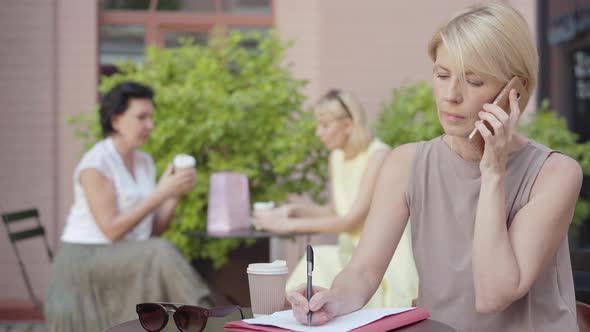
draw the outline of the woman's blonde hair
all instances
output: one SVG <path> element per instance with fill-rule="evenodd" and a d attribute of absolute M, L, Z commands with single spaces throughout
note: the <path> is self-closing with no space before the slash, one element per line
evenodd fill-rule
<path fill-rule="evenodd" d="M 344 118 L 349 117 L 352 121 L 353 127 L 346 143 L 346 149 L 355 156 L 359 153 L 365 151 L 368 147 L 373 137 L 372 133 L 367 124 L 366 116 L 365 112 L 360 103 L 352 94 L 334 89 L 327 92 L 317 103 L 313 109 L 316 116 L 323 114 L 331 115 L 335 118 Z"/>
<path fill-rule="evenodd" d="M 537 81 L 538 59 L 536 47 L 531 37 L 526 20 L 518 11 L 506 5 L 491 3 L 487 3 L 467 8 L 457 13 L 434 34 L 428 46 L 428 53 L 433 62 L 436 61 L 438 47 L 442 44 L 446 47 L 451 57 L 455 62 L 455 68 L 462 70 L 463 78 L 466 72 L 472 72 L 485 78 L 494 79 L 500 82 L 508 82 L 514 75 L 527 80 L 526 88 L 530 95 L 535 88 Z"/>

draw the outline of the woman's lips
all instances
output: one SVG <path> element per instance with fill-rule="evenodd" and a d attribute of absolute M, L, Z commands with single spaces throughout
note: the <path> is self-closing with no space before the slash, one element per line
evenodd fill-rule
<path fill-rule="evenodd" d="M 456 122 L 461 121 L 465 119 L 465 117 L 457 114 L 447 113 L 449 112 L 443 112 L 444 115 L 447 120 L 452 122 Z"/>

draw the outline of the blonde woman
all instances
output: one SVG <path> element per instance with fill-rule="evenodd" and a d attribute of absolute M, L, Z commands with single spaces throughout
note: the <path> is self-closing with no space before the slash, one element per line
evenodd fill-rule
<path fill-rule="evenodd" d="M 388 146 L 372 136 L 366 123 L 365 114 L 357 100 L 347 93 L 332 89 L 318 102 L 314 109 L 317 122 L 316 134 L 327 148 L 331 151 L 329 159 L 330 203 L 326 206 L 294 204 L 287 204 L 273 211 L 255 213 L 255 225 L 259 228 L 278 233 L 340 233 L 337 245 L 316 246 L 314 250 L 315 254 L 314 283 L 326 287 L 330 286 L 334 278 L 349 261 L 356 247 L 368 213 L 379 170 L 390 151 Z M 410 306 L 413 299 L 417 297 L 418 279 L 412 255 L 409 230 L 404 234 L 388 270 L 368 305 L 370 307 L 389 307 Z M 287 285 L 287 291 L 306 281 L 306 267 L 304 257 L 292 273 Z"/>
<path fill-rule="evenodd" d="M 430 141 L 407 144 L 397 148 L 388 155 L 378 178 L 371 208 L 359 245 L 350 262 L 336 278 L 330 289 L 318 289 L 309 302 L 303 297 L 304 289 L 298 289 L 288 295 L 298 321 L 305 323 L 308 310 L 314 311 L 312 324 L 322 324 L 336 317 L 359 309 L 371 298 L 404 231 L 407 219 L 411 217 L 413 250 L 420 281 L 418 305 L 428 310 L 434 318 L 462 331 L 577 331 L 573 282 L 566 237 L 582 182 L 581 168 L 576 161 L 516 133 L 520 112 L 515 89 L 510 92 L 511 116 L 498 106 L 490 103 L 506 83 L 515 75 L 523 80 L 529 93 L 534 90 L 537 79 L 537 52 L 522 15 L 510 7 L 499 4 L 484 4 L 460 11 L 435 33 L 428 47 L 428 52 L 434 64 L 432 82 L 439 119 L 445 134 Z M 468 138 L 475 125 L 485 142 L 483 154 Z M 493 132 L 487 128 L 483 120 L 493 127 Z"/>

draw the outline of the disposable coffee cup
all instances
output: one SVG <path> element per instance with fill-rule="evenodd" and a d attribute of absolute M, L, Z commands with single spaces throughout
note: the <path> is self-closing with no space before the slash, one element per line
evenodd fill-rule
<path fill-rule="evenodd" d="M 271 202 L 255 202 L 253 207 L 255 211 L 261 211 L 270 210 L 274 208 L 275 206 L 274 202 L 270 201 Z"/>
<path fill-rule="evenodd" d="M 255 202 L 253 206 L 253 208 L 257 215 L 259 216 L 262 214 L 266 214 L 271 213 L 275 206 L 274 202 L 270 201 L 271 202 Z M 255 225 L 254 224 L 255 230 L 259 228 Z M 271 241 L 272 243 L 272 238 Z"/>
<path fill-rule="evenodd" d="M 186 154 L 179 154 L 175 156 L 173 160 L 173 164 L 176 169 L 188 168 L 192 168 L 196 166 L 196 162 L 195 158 L 190 155 Z"/>
<path fill-rule="evenodd" d="M 271 314 L 275 312 L 283 310 L 285 305 L 285 289 L 287 280 L 288 272 L 286 261 L 282 260 L 276 260 L 271 263 L 257 263 L 249 264 L 247 270 L 248 276 L 251 306 L 254 317 L 257 317 Z"/>

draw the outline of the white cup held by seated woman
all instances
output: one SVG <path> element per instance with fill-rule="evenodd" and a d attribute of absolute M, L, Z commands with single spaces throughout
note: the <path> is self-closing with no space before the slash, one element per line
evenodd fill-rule
<path fill-rule="evenodd" d="M 193 156 L 186 154 L 179 154 L 174 157 L 173 161 L 173 165 L 175 169 L 175 170 L 180 169 L 188 168 L 192 168 L 196 167 L 196 160 Z"/>

